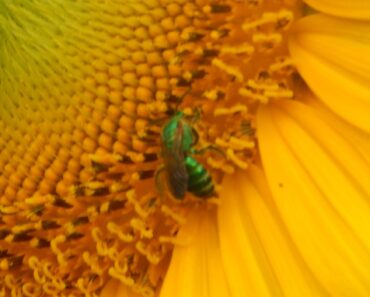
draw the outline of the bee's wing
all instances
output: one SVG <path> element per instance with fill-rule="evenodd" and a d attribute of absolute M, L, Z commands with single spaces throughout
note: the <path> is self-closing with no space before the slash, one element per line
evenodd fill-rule
<path fill-rule="evenodd" d="M 187 190 L 188 182 L 188 176 L 185 165 L 184 160 L 183 152 L 174 151 L 169 149 L 164 149 L 164 160 L 168 182 L 169 187 L 171 192 L 176 199 L 183 199 Z"/>
<path fill-rule="evenodd" d="M 162 149 L 164 159 L 164 163 L 166 170 L 169 187 L 171 192 L 176 199 L 183 199 L 187 190 L 188 184 L 188 176 L 185 165 L 184 160 L 184 153 L 182 149 L 182 134 L 180 133 L 175 139 L 173 147 L 169 148 L 164 145 Z"/>

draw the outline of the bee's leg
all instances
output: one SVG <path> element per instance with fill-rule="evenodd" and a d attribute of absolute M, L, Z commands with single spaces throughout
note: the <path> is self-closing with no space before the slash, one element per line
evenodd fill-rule
<path fill-rule="evenodd" d="M 154 175 L 156 187 L 158 190 L 160 198 L 163 199 L 165 190 L 163 184 L 163 182 L 161 180 L 161 174 L 162 176 L 164 172 L 165 174 L 165 169 L 164 165 L 162 165 L 155 171 L 155 175 Z"/>
<path fill-rule="evenodd" d="M 225 153 L 218 147 L 214 145 L 209 145 L 200 149 L 192 149 L 191 152 L 193 154 L 203 154 L 207 151 L 211 150 L 223 156 L 224 157 L 226 157 Z"/>
<path fill-rule="evenodd" d="M 201 115 L 201 109 L 200 107 L 196 107 L 194 110 L 194 112 L 193 116 L 191 120 L 192 124 L 196 123 L 199 119 L 200 121 Z"/>
<path fill-rule="evenodd" d="M 197 131 L 193 128 L 192 127 L 192 132 L 193 138 L 192 145 L 196 145 L 197 144 L 199 139 L 199 135 Z"/>

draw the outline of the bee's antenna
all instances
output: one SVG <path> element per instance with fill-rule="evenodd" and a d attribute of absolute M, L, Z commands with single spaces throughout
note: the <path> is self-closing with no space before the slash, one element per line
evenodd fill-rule
<path fill-rule="evenodd" d="M 197 122 L 201 117 L 201 109 L 200 107 L 196 107 L 194 111 L 194 114 L 191 120 L 193 124 L 194 123 Z"/>
<path fill-rule="evenodd" d="M 190 87 L 180 96 L 176 106 L 174 110 L 175 110 L 175 112 L 179 111 L 179 107 L 181 103 L 182 103 L 184 98 L 190 93 L 192 89 Z"/>

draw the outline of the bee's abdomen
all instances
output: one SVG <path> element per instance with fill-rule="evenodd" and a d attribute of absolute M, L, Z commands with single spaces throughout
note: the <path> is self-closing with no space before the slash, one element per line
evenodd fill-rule
<path fill-rule="evenodd" d="M 190 156 L 186 156 L 185 161 L 186 168 L 188 175 L 188 191 L 198 197 L 205 198 L 211 196 L 214 192 L 214 185 L 211 177 L 207 170 L 203 166 L 203 165 L 196 160 Z"/>

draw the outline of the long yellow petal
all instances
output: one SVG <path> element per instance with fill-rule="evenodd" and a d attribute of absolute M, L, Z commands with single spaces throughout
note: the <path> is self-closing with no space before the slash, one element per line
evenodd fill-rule
<path fill-rule="evenodd" d="M 370 19 L 370 2 L 366 0 L 350 0 L 352 1 L 344 0 L 305 0 L 306 4 L 307 3 L 316 9 L 326 13 L 331 14 L 338 16 L 344 17 L 348 17 L 356 19 Z"/>
<path fill-rule="evenodd" d="M 220 248 L 217 227 L 216 212 L 202 209 L 192 211 L 189 217 L 186 224 L 181 230 L 178 237 L 179 244 L 175 247 L 170 266 L 164 281 L 160 296 L 163 297 L 226 297 L 230 296 L 221 260 Z"/>
<path fill-rule="evenodd" d="M 288 297 L 303 296 L 326 296 L 326 293 L 314 278 L 297 252 L 293 242 L 286 233 L 273 205 L 271 195 L 262 172 L 255 167 L 246 172 L 240 172 L 234 176 L 229 176 L 225 180 L 221 194 L 221 205 L 219 211 L 219 221 L 222 256 L 225 267 L 228 282 L 233 296 L 267 296 L 276 297 L 283 296 Z"/>
<path fill-rule="evenodd" d="M 362 155 L 366 160 L 369 165 L 370 163 L 370 139 L 369 134 L 349 124 L 340 118 L 323 104 L 323 103 L 311 94 L 307 94 L 309 95 L 301 98 L 308 105 L 314 108 L 316 113 L 325 121 L 335 130 L 340 134 L 344 135 L 352 144 Z"/>
<path fill-rule="evenodd" d="M 304 79 L 320 99 L 334 111 L 349 122 L 368 132 L 370 131 L 370 86 L 370 23 L 343 20 L 321 15 L 312 15 L 297 23 L 290 44 L 290 50 L 294 61 Z"/>
<path fill-rule="evenodd" d="M 370 292 L 370 221 L 369 192 L 370 168 L 360 152 L 317 116 L 314 110 L 300 103 L 291 101 L 282 101 L 274 105 L 264 106 L 259 110 L 258 117 L 259 136 L 262 159 L 268 182 L 274 196 L 275 203 L 288 232 L 308 267 L 328 292 L 334 296 L 369 296 Z"/>

